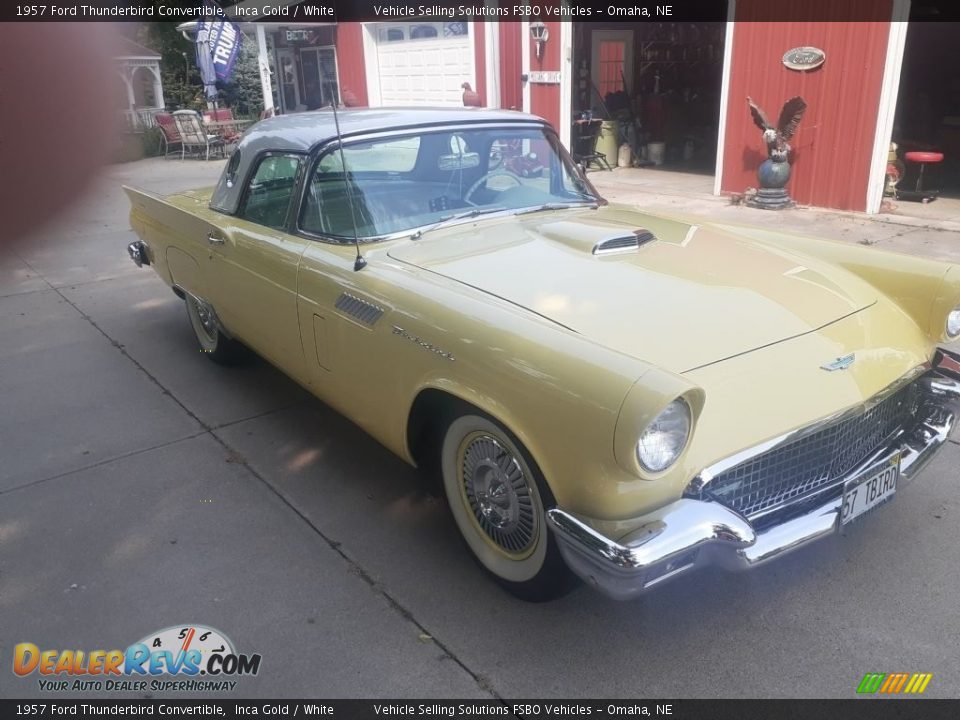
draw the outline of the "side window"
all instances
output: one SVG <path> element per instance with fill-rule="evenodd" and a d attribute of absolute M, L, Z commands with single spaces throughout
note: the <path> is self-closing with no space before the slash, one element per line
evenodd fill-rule
<path fill-rule="evenodd" d="M 300 221 L 300 228 L 315 234 L 349 237 L 353 234 L 355 221 L 360 235 L 370 235 L 391 232 L 395 229 L 391 222 L 399 222 L 409 212 L 417 189 L 410 176 L 417 164 L 421 146 L 421 136 L 408 136 L 344 144 L 343 155 L 350 180 L 349 189 L 344 176 L 339 148 L 330 150 L 319 159 L 310 179 Z M 387 217 L 392 218 L 390 223 L 383 220 Z"/>
<path fill-rule="evenodd" d="M 230 211 L 225 207 L 227 198 L 233 195 L 232 189 L 233 189 L 238 180 L 238 173 L 241 157 L 241 153 L 238 146 L 232 153 L 226 167 L 222 173 L 215 188 L 212 196 L 210 205 L 212 209 L 223 211 Z"/>
<path fill-rule="evenodd" d="M 246 189 L 244 202 L 238 216 L 249 221 L 275 229 L 284 229 L 301 161 L 301 157 L 288 155 L 266 156 L 261 160 Z"/>
<path fill-rule="evenodd" d="M 241 154 L 238 147 L 231 155 L 224 176 L 227 188 L 232 188 L 237 180 L 237 170 L 238 170 L 241 158 Z"/>

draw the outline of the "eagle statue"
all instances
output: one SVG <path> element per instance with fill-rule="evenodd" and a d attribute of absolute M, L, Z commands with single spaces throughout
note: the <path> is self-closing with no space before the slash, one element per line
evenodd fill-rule
<path fill-rule="evenodd" d="M 463 105 L 466 107 L 481 107 L 482 105 L 481 99 L 478 93 L 473 90 L 469 82 L 465 82 L 460 86 L 463 90 L 462 97 Z"/>
<path fill-rule="evenodd" d="M 748 96 L 747 100 L 753 121 L 763 132 L 763 139 L 767 146 L 769 158 L 775 162 L 787 162 L 791 147 L 788 141 L 792 139 L 801 120 L 807 108 L 807 104 L 799 95 L 788 100 L 783 106 L 776 126 L 772 125 L 763 110 Z"/>

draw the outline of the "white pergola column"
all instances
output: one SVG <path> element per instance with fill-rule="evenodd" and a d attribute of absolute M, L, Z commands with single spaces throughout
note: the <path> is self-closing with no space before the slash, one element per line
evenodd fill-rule
<path fill-rule="evenodd" d="M 265 111 L 274 109 L 272 81 L 270 75 L 270 66 L 265 33 L 263 25 L 259 23 L 254 23 L 258 47 L 258 63 L 262 88 L 264 107 Z"/>
<path fill-rule="evenodd" d="M 165 108 L 166 104 L 164 99 L 162 83 L 158 64 L 151 67 L 154 78 L 154 91 L 155 107 L 160 108 Z"/>
<path fill-rule="evenodd" d="M 487 20 L 483 23 L 485 34 L 485 65 L 486 87 L 486 108 L 500 108 L 500 89 L 501 81 L 500 76 L 499 21 Z"/>
<path fill-rule="evenodd" d="M 130 68 L 124 67 L 121 76 L 126 89 L 128 104 L 128 110 L 134 110 L 136 103 L 135 93 L 133 88 L 132 75 Z"/>

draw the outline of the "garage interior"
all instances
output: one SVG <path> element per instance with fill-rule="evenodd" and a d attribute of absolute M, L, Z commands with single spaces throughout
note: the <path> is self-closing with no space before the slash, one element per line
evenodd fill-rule
<path fill-rule="evenodd" d="M 890 158 L 900 176 L 895 202 L 897 213 L 947 216 L 960 220 L 960 64 L 957 60 L 957 49 L 960 45 L 960 23 L 936 21 L 950 10 L 956 0 L 919 0 L 912 3 L 904 50 L 892 140 L 896 145 L 896 159 Z M 922 165 L 923 169 L 921 192 L 916 194 L 916 185 Z M 932 161 L 922 163 L 915 160 L 924 158 Z M 937 196 L 936 202 L 923 200 Z"/>
<path fill-rule="evenodd" d="M 722 22 L 634 22 L 600 23 L 574 23 L 572 116 L 576 124 L 598 119 L 603 120 L 596 151 L 603 153 L 611 166 L 646 167 L 712 176 L 715 171 L 726 25 Z M 621 149 L 625 142 L 630 152 Z"/>

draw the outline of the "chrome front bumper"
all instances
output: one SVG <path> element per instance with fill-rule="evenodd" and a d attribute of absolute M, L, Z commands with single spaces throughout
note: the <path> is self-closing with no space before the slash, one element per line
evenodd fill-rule
<path fill-rule="evenodd" d="M 802 515 L 793 517 L 781 523 L 759 529 L 741 515 L 719 503 L 685 497 L 638 519 L 638 528 L 617 541 L 606 537 L 573 515 L 557 507 L 547 512 L 548 523 L 558 542 L 561 553 L 571 570 L 592 586 L 615 599 L 632 598 L 669 579 L 698 567 L 713 564 L 736 570 L 749 569 L 837 531 L 840 526 L 839 517 L 843 500 L 840 495 Z M 960 356 L 947 352 L 937 357 L 946 360 L 946 366 L 923 377 L 926 401 L 924 416 L 887 446 L 879 450 L 847 476 L 844 480 L 855 478 L 892 453 L 901 452 L 901 478 L 911 480 L 947 440 L 956 422 L 956 407 L 960 399 L 960 372 L 950 372 L 955 367 L 960 369 Z"/>

